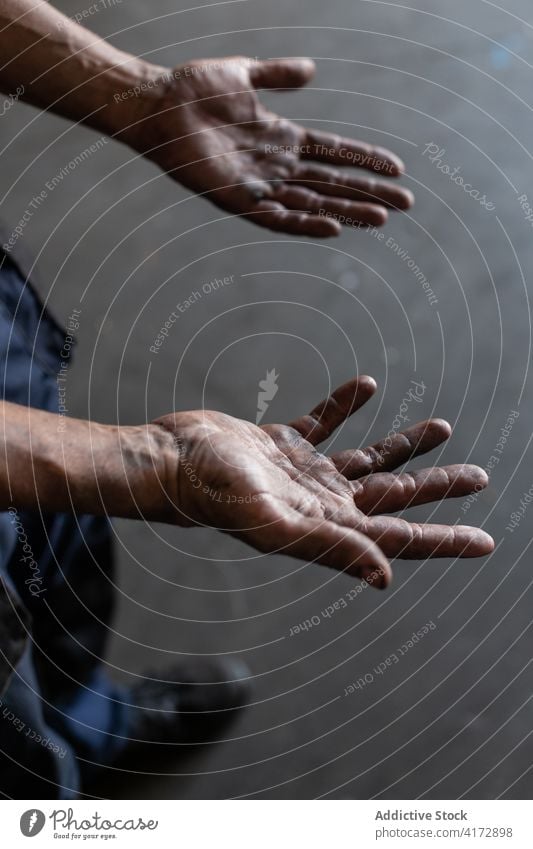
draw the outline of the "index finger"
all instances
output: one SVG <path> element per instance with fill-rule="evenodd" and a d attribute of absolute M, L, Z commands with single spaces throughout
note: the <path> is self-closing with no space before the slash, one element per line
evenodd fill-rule
<path fill-rule="evenodd" d="M 307 130 L 303 149 L 302 158 L 338 165 L 358 167 L 396 177 L 401 175 L 405 170 L 405 166 L 401 159 L 387 149 L 333 134 L 315 131 Z"/>
<path fill-rule="evenodd" d="M 375 381 L 370 376 L 362 376 L 351 380 L 335 390 L 332 394 L 313 409 L 309 414 L 291 422 L 289 426 L 296 430 L 314 446 L 328 438 L 340 424 L 346 420 L 350 415 L 366 403 L 376 390 L 377 386 Z"/>

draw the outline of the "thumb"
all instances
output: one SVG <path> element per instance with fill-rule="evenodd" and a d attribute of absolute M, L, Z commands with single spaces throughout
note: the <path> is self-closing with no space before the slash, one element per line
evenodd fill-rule
<path fill-rule="evenodd" d="M 305 85 L 313 78 L 316 69 L 313 61 L 306 58 L 282 58 L 280 59 L 272 59 L 255 62 L 250 66 L 250 79 L 255 88 L 287 89 L 298 88 Z"/>

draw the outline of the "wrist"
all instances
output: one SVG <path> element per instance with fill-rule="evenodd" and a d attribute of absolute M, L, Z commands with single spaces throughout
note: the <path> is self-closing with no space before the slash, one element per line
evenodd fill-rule
<path fill-rule="evenodd" d="M 147 137 L 149 133 L 151 116 L 161 111 L 165 99 L 166 85 L 171 71 L 165 67 L 152 64 L 131 55 L 125 63 L 109 72 L 107 102 L 106 108 L 99 114 L 100 128 L 108 135 L 126 144 L 142 154 L 150 146 Z"/>
<path fill-rule="evenodd" d="M 137 79 L 128 86 L 114 93 L 113 100 L 116 106 L 116 126 L 125 126 L 124 130 L 114 133 L 118 138 L 135 150 L 163 167 L 166 153 L 166 143 L 178 140 L 180 135 L 190 133 L 182 108 L 196 99 L 197 95 L 187 80 L 193 76 L 193 65 L 176 66 L 172 68 L 152 65 L 143 62 L 141 67 L 137 72 Z"/>
<path fill-rule="evenodd" d="M 164 508 L 166 518 L 161 521 L 169 521 L 179 526 L 190 527 L 201 523 L 195 515 L 194 506 L 191 501 L 188 483 L 190 471 L 192 467 L 189 455 L 189 449 L 194 440 L 194 436 L 203 425 L 197 422 L 193 412 L 169 414 L 155 420 L 149 427 L 158 430 L 162 446 L 161 455 L 161 474 L 164 478 L 166 497 Z"/>
<path fill-rule="evenodd" d="M 174 518 L 173 470 L 178 462 L 171 434 L 154 425 L 132 426 L 111 426 L 69 419 L 60 439 L 59 450 L 55 449 L 55 474 L 43 476 L 43 488 L 48 487 L 43 500 L 57 509 L 53 502 L 66 490 L 69 507 L 78 513 L 105 514 L 110 516 L 172 522 Z"/>
<path fill-rule="evenodd" d="M 103 475 L 105 483 L 104 504 L 107 514 L 129 518 L 143 518 L 149 520 L 176 523 L 178 453 L 171 433 L 155 424 L 108 428 L 107 440 L 113 460 L 110 465 L 106 465 Z"/>
<path fill-rule="evenodd" d="M 178 463 L 172 435 L 154 425 L 138 427 L 119 427 L 59 416 L 45 411 L 2 402 L 0 406 L 0 423 L 2 427 L 4 448 L 0 464 L 0 510 L 12 505 L 21 508 L 34 509 L 38 507 L 46 512 L 70 512 L 127 517 L 172 520 L 172 466 Z"/>

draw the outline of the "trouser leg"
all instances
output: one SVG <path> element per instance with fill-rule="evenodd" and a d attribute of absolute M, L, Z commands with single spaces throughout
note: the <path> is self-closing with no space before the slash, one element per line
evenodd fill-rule
<path fill-rule="evenodd" d="M 12 676 L 7 690 L 0 701 L 0 791 L 4 797 L 18 799 L 75 799 L 79 790 L 79 773 L 74 753 L 69 743 L 47 724 L 37 677 L 30 644 Z"/>

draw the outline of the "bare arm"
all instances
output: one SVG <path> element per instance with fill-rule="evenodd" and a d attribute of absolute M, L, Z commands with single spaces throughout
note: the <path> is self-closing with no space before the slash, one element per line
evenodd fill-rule
<path fill-rule="evenodd" d="M 394 470 L 414 456 L 426 453 L 449 437 L 450 425 L 440 420 L 430 420 L 369 447 L 326 456 L 315 447 L 372 397 L 377 385 L 370 377 L 360 377 L 343 385 L 307 415 L 287 425 L 257 426 L 224 414 L 202 410 L 172 413 L 147 426 L 118 428 L 61 417 L 9 404 L 0 405 L 6 446 L 0 462 L 0 508 L 8 506 L 95 513 L 151 519 L 183 526 L 209 526 L 238 537 L 259 551 L 285 553 L 307 561 L 315 561 L 365 579 L 377 587 L 386 587 L 392 576 L 387 558 L 474 557 L 491 552 L 494 543 L 486 533 L 473 527 L 412 523 L 402 518 L 405 508 L 481 490 L 489 482 L 484 471 L 472 465 L 447 466 L 396 474 Z"/>
<path fill-rule="evenodd" d="M 0 70 L 0 88 L 7 94 L 23 86 L 23 99 L 39 108 L 51 110 L 73 121 L 81 121 L 110 135 L 120 134 L 122 130 L 135 122 L 141 105 L 138 99 L 132 98 L 128 101 L 118 101 L 113 98 L 114 93 L 144 83 L 148 97 L 150 90 L 148 83 L 161 75 L 165 69 L 123 52 L 88 30 L 80 26 L 45 2 L 34 0 L 0 0 L 0 39 L 2 62 Z"/>
<path fill-rule="evenodd" d="M 133 427 L 116 427 L 65 417 L 23 406 L 0 402 L 0 429 L 2 448 L 0 452 L 0 510 L 12 505 L 18 508 L 40 509 L 46 512 L 76 512 L 137 518 L 141 516 L 163 519 L 168 508 L 168 497 L 164 490 L 167 462 L 175 464 L 176 452 L 172 436 L 156 425 Z"/>
<path fill-rule="evenodd" d="M 295 124 L 264 108 L 257 93 L 261 89 L 287 90 L 308 84 L 315 73 L 311 60 L 294 58 L 255 61 L 239 56 L 220 59 L 195 60 L 188 65 L 167 69 L 122 52 L 53 9 L 48 3 L 31 0 L 0 0 L 0 86 L 7 94 L 23 87 L 23 99 L 39 107 L 50 109 L 71 120 L 81 121 L 123 142 L 155 162 L 174 179 L 231 214 L 246 216 L 251 222 L 276 231 L 318 237 L 338 236 L 344 225 L 354 227 L 380 226 L 386 222 L 390 210 L 406 210 L 413 204 L 413 195 L 393 180 L 376 179 L 375 174 L 394 179 L 402 174 L 404 165 L 394 153 L 374 145 Z"/>

